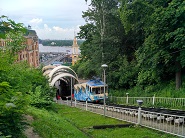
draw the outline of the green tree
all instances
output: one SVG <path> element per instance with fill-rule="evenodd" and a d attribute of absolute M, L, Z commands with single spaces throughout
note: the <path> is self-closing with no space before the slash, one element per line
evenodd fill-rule
<path fill-rule="evenodd" d="M 17 24 L 13 21 L 2 15 L 0 25 L 0 38 L 5 38 L 7 46 L 0 48 L 0 65 L 1 63 L 0 70 L 0 135 L 4 135 L 6 136 L 10 135 L 16 138 L 20 138 L 25 127 L 24 115 L 27 108 L 29 104 L 35 105 L 32 100 L 38 100 L 36 105 L 43 105 L 41 107 L 49 107 L 52 103 L 54 94 L 51 88 L 48 83 L 47 78 L 44 77 L 41 70 L 37 69 L 30 68 L 26 62 L 16 62 L 17 52 L 24 48 L 24 40 L 23 36 L 25 29 L 21 24 Z M 6 18 L 8 20 L 2 20 Z M 37 95 L 37 97 L 34 96 Z"/>
<path fill-rule="evenodd" d="M 181 75 L 182 77 L 181 70 L 183 66 L 184 68 L 184 42 L 185 38 L 183 34 L 185 33 L 184 29 L 185 23 L 184 25 L 185 13 L 184 6 L 185 2 L 182 0 L 181 1 L 172 0 L 170 1 L 165 2 L 157 3 L 162 5 L 155 5 L 155 10 L 150 19 L 150 24 L 147 28 L 147 32 L 148 34 L 145 40 L 143 47 L 140 47 L 137 52 L 137 56 L 139 63 L 142 67 L 142 70 L 139 75 L 140 80 L 138 81 L 142 82 L 143 80 L 148 81 L 147 78 L 151 78 L 153 81 L 157 82 L 161 80 L 162 79 L 171 79 L 171 77 L 175 72 L 176 74 L 176 89 L 179 89 L 181 85 Z M 149 73 L 144 73 L 147 72 Z"/>
<path fill-rule="evenodd" d="M 17 51 L 18 53 L 19 51 L 24 49 L 26 46 L 25 42 L 26 43 L 25 39 L 26 40 L 23 35 L 24 35 L 24 32 L 19 31 L 17 32 L 12 32 L 14 33 L 10 32 L 6 33 L 5 37 L 6 45 L 5 47 L 4 45 L 5 50 L 7 50 L 13 55 L 11 56 L 17 55 Z"/>
<path fill-rule="evenodd" d="M 99 75 L 101 70 L 100 69 L 101 64 L 106 63 L 110 67 L 107 69 L 109 82 L 111 87 L 128 89 L 136 85 L 140 85 L 144 86 L 151 85 L 151 86 L 173 79 L 174 73 L 176 73 L 176 88 L 179 89 L 182 83 L 181 78 L 182 74 L 181 69 L 183 69 L 185 64 L 184 55 L 184 24 L 185 13 L 183 0 L 165 0 L 167 1 L 159 0 L 120 0 L 119 1 L 92 0 L 88 11 L 83 12 L 83 16 L 87 23 L 86 25 L 82 26 L 78 37 L 86 40 L 84 42 L 81 46 L 81 61 L 74 68 L 84 77 L 95 75 Z"/>
<path fill-rule="evenodd" d="M 154 9 L 151 4 L 148 0 L 120 0 L 120 8 L 119 8 L 121 20 L 125 30 L 126 34 L 126 44 L 125 48 L 128 53 L 130 53 L 131 59 L 135 58 L 134 54 L 137 49 L 142 46 L 143 43 L 146 35 L 146 27 L 149 25 L 150 15 L 153 13 Z"/>
<path fill-rule="evenodd" d="M 16 31 L 16 33 L 19 32 L 25 32 L 25 28 L 22 23 L 17 23 L 14 21 L 10 19 L 6 16 L 2 15 L 1 17 L 0 15 L 0 38 L 6 39 L 4 38 L 6 38 L 6 34 L 9 32 L 15 33 Z"/>
<path fill-rule="evenodd" d="M 82 61 L 78 63 L 80 64 L 84 64 L 82 63 L 87 62 L 83 65 L 88 65 L 91 67 L 89 68 L 86 67 L 87 70 L 92 70 L 86 73 L 90 73 L 94 72 L 93 75 L 99 75 L 100 73 L 101 64 L 105 64 L 103 63 L 109 64 L 114 61 L 117 57 L 118 54 L 123 52 L 122 45 L 122 34 L 124 31 L 119 16 L 119 12 L 117 11 L 118 7 L 118 3 L 116 1 L 106 0 L 93 0 L 89 9 L 85 12 L 83 12 L 83 16 L 87 23 L 86 25 L 80 27 L 81 29 L 80 33 L 78 35 L 79 39 L 80 38 L 86 39 L 85 40 L 81 46 L 80 45 Z M 88 76 L 92 76 L 92 74 L 88 74 L 90 75 L 85 75 Z"/>
<path fill-rule="evenodd" d="M 20 92 L 15 92 L 9 84 L 8 82 L 1 82 L 0 85 L 0 132 L 4 135 L 11 135 L 12 137 L 19 138 L 22 134 L 23 131 L 26 124 L 24 120 L 24 115 L 23 117 L 24 112 L 27 107 L 28 104 L 27 99 L 25 94 Z"/>

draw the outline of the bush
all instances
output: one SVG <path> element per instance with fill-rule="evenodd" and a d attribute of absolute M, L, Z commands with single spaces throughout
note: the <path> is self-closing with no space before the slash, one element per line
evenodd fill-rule
<path fill-rule="evenodd" d="M 4 135 L 10 135 L 15 138 L 20 138 L 22 135 L 22 133 L 26 124 L 24 120 L 23 114 L 28 104 L 26 95 L 20 92 L 14 92 L 8 82 L 3 82 L 1 83 L 0 84 L 0 132 Z"/>
<path fill-rule="evenodd" d="M 51 106 L 52 102 L 51 98 L 50 98 L 49 94 L 45 93 L 45 91 L 43 91 L 42 86 L 37 86 L 35 89 L 35 91 L 30 93 L 30 97 L 31 95 L 30 100 L 32 101 L 30 101 L 32 106 L 34 106 L 40 108 L 44 108 L 44 107 L 46 108 L 50 106 Z"/>

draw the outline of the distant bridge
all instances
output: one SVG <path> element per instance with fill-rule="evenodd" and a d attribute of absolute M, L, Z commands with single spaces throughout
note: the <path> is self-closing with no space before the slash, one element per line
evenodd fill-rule
<path fill-rule="evenodd" d="M 49 65 L 50 65 L 54 62 L 57 61 L 61 62 L 59 61 L 63 61 L 67 59 L 66 58 L 68 59 L 69 57 L 70 56 L 66 54 L 68 53 L 60 53 L 62 52 L 58 53 L 57 52 L 51 53 L 52 52 L 48 53 L 41 53 L 39 54 L 40 58 L 40 63 L 46 66 Z"/>

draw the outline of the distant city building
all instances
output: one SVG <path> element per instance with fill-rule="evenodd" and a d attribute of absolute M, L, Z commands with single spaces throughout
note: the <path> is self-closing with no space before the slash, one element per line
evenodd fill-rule
<path fill-rule="evenodd" d="M 38 67 L 39 65 L 39 46 L 38 37 L 35 31 L 33 30 L 28 30 L 27 34 L 24 36 L 26 39 L 26 47 L 20 51 L 18 52 L 18 56 L 17 60 L 18 62 L 21 61 L 27 61 L 30 66 L 34 67 Z M 0 39 L 0 46 L 6 46 L 6 41 L 8 40 Z"/>
<path fill-rule="evenodd" d="M 72 65 L 74 65 L 79 59 L 79 46 L 78 46 L 76 37 L 74 37 L 72 48 Z"/>

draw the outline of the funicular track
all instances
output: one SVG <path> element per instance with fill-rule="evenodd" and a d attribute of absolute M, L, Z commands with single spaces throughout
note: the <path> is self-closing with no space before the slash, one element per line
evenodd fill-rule
<path fill-rule="evenodd" d="M 169 114 L 174 115 L 185 116 L 185 111 L 176 109 L 171 110 L 173 109 L 160 108 L 156 108 L 152 107 L 148 108 L 150 107 L 146 108 L 148 107 L 142 107 L 142 110 L 151 112 L 155 112 Z M 119 107 L 133 109 L 138 109 L 138 106 L 133 106 L 123 105 L 113 104 L 109 104 L 110 106 Z"/>
<path fill-rule="evenodd" d="M 165 132 L 171 134 L 181 137 L 185 137 L 185 111 L 177 110 L 173 110 L 157 108 L 151 108 L 141 107 L 141 110 L 140 115 L 138 115 L 138 107 L 134 106 L 119 105 L 115 105 L 113 104 L 111 105 L 106 105 L 106 109 L 105 116 L 129 122 L 157 130 Z M 97 104 L 84 102 L 74 101 L 67 101 L 60 100 L 59 103 L 79 108 L 99 114 L 104 115 L 104 106 L 101 104 Z M 141 115 L 140 120 L 139 122 L 139 117 Z"/>

